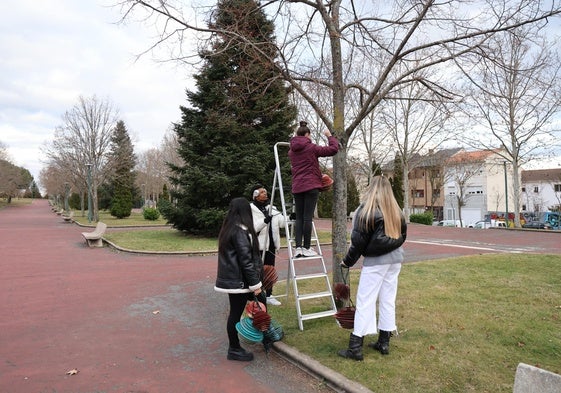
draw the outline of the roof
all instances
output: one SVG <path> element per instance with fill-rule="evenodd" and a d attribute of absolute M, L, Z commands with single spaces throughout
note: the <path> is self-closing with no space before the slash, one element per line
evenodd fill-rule
<path fill-rule="evenodd" d="M 557 168 L 553 169 L 549 169 L 527 170 L 523 170 L 521 173 L 521 177 L 522 183 L 543 182 L 561 182 L 561 168 Z"/>
<path fill-rule="evenodd" d="M 484 149 L 486 150 L 466 151 L 461 151 L 455 154 L 449 159 L 449 163 L 458 163 L 479 162 L 483 162 L 489 157 L 497 154 L 501 150 L 495 149 Z"/>

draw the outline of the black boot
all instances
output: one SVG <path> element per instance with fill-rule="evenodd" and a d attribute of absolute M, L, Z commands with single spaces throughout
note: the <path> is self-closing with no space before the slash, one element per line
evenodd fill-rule
<path fill-rule="evenodd" d="M 252 353 L 240 347 L 241 348 L 234 348 L 230 347 L 228 350 L 227 359 L 230 360 L 245 361 L 249 361 L 253 360 L 254 357 Z"/>
<path fill-rule="evenodd" d="M 379 333 L 378 340 L 377 342 L 368 344 L 368 346 L 380 352 L 384 355 L 388 355 L 389 353 L 389 344 L 391 335 L 392 335 L 390 331 L 386 331 L 380 330 Z"/>
<path fill-rule="evenodd" d="M 363 338 L 355 335 L 351 333 L 349 341 L 349 345 L 348 349 L 340 350 L 337 355 L 347 358 L 359 361 L 359 360 L 363 360 L 362 345 L 363 347 Z"/>

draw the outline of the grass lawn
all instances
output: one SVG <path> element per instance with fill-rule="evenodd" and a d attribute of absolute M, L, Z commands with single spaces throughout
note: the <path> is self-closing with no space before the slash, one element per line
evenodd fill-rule
<path fill-rule="evenodd" d="M 109 227 L 130 226 L 165 226 L 167 222 L 161 215 L 160 218 L 156 220 L 147 220 L 143 217 L 142 212 L 137 211 L 133 211 L 130 216 L 122 219 L 119 219 L 112 216 L 109 211 L 99 211 L 99 221 L 106 223 Z M 74 211 L 74 220 L 83 225 L 90 225 L 95 228 L 96 222 L 88 223 L 87 210 L 86 210 L 83 216 L 81 211 Z"/>
<path fill-rule="evenodd" d="M 8 201 L 7 198 L 0 198 L 0 209 L 1 209 L 8 206 L 18 206 L 27 205 L 32 203 L 33 199 L 29 198 L 12 198 L 10 203 L 8 205 Z"/>
<path fill-rule="evenodd" d="M 338 327 L 333 316 L 304 322 L 304 332 L 298 329 L 294 300 L 291 293 L 281 307 L 270 307 L 269 313 L 283 325 L 286 334 L 284 342 L 376 392 L 512 392 L 516 368 L 520 361 L 561 374 L 561 256 L 507 254 L 477 256 L 404 265 L 400 277 L 397 306 L 399 336 L 391 338 L 390 355 L 384 356 L 365 345 L 376 337 L 365 337 L 364 361 L 358 362 L 338 357 L 337 350 L 346 348 L 350 331 Z M 352 301 L 358 284 L 359 270 L 353 268 L 351 277 Z M 277 294 L 283 292 L 285 283 L 276 283 Z"/>
<path fill-rule="evenodd" d="M 170 228 L 163 228 L 161 229 L 147 229 L 109 231 L 104 234 L 104 238 L 121 247 L 128 249 L 147 251 L 181 251 L 185 252 L 192 251 L 217 251 L 217 239 L 190 235 L 185 234 L 177 230 Z M 331 242 L 331 232 L 327 231 L 318 231 L 318 235 L 322 243 Z M 284 236 L 281 242 L 285 242 Z"/>

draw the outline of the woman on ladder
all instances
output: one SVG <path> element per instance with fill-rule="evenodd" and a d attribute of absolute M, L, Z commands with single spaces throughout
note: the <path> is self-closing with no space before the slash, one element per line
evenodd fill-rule
<path fill-rule="evenodd" d="M 339 150 L 339 142 L 327 129 L 324 133 L 328 140 L 328 146 L 320 146 L 313 143 L 311 137 L 311 132 L 305 121 L 301 121 L 294 137 L 290 141 L 290 149 L 288 153 L 291 164 L 292 180 L 292 192 L 295 204 L 295 257 L 312 257 L 318 255 L 311 245 L 312 221 L 319 195 L 319 191 L 322 187 L 322 174 L 319 166 L 318 157 L 325 157 L 334 156 Z"/>

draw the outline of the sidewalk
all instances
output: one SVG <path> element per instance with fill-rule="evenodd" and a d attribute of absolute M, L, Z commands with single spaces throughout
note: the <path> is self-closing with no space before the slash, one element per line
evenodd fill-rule
<path fill-rule="evenodd" d="M 180 255 L 136 255 L 118 252 L 107 248 L 88 248 L 80 233 L 85 229 L 67 223 L 53 213 L 45 200 L 35 200 L 32 205 L 6 208 L 0 211 L 0 312 L 2 316 L 0 323 L 0 391 L 10 393 L 54 392 L 61 393 L 117 392 L 184 393 L 188 392 L 317 393 L 333 392 L 326 385 L 291 363 L 301 361 L 299 353 L 281 344 L 276 351 L 266 355 L 260 345 L 249 346 L 257 358 L 249 363 L 226 361 L 227 341 L 225 327 L 227 312 L 227 297 L 216 293 L 213 288 L 216 265 L 214 256 L 189 257 Z M 310 365 L 308 371 L 355 391 L 368 391 L 304 358 Z M 68 370 L 79 370 L 76 375 L 67 375 Z"/>

